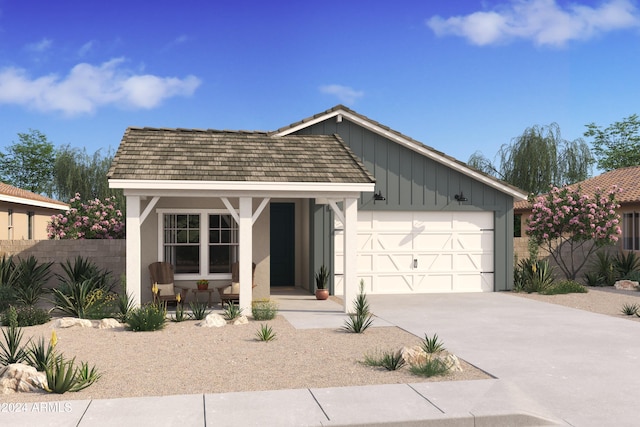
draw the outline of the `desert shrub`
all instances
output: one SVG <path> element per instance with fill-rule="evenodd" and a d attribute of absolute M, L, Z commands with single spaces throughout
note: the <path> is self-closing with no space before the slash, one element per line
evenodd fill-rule
<path fill-rule="evenodd" d="M 276 315 L 278 310 L 278 306 L 276 302 L 269 299 L 260 299 L 252 302 L 252 317 L 256 320 L 272 320 Z"/>
<path fill-rule="evenodd" d="M 17 326 L 21 327 L 38 325 L 46 323 L 51 319 L 51 317 L 47 310 L 31 306 L 22 306 L 12 307 L 4 311 L 0 317 L 2 325 L 8 326 L 11 322 L 10 315 L 11 308 L 12 308 L 15 313 L 16 318 L 15 319 Z"/>
<path fill-rule="evenodd" d="M 633 281 L 640 282 L 640 271 L 634 271 L 632 272 L 627 274 L 625 278 L 624 276 L 624 279 Z"/>
<path fill-rule="evenodd" d="M 225 319 L 230 321 L 234 320 L 242 315 L 242 309 L 237 305 L 232 302 L 229 302 L 223 310 L 223 315 Z"/>
<path fill-rule="evenodd" d="M 615 283 L 617 275 L 614 265 L 614 258 L 606 251 L 596 252 L 596 259 L 592 260 L 589 266 L 589 271 L 585 274 L 585 278 L 588 285 L 593 286 L 611 286 Z"/>
<path fill-rule="evenodd" d="M 38 262 L 37 258 L 32 255 L 25 259 L 20 259 L 18 263 L 15 267 L 14 274 L 13 286 L 16 296 L 17 301 L 25 305 L 32 305 L 36 304 L 45 292 L 44 286 L 51 276 L 50 270 L 53 262 L 43 263 Z"/>
<path fill-rule="evenodd" d="M 618 253 L 613 260 L 613 267 L 616 274 L 616 278 L 621 279 L 628 279 L 628 276 L 634 273 L 638 273 L 638 270 L 640 270 L 640 260 L 635 252 L 630 252 L 625 253 Z"/>
<path fill-rule="evenodd" d="M 54 357 L 52 362 L 47 365 L 45 370 L 48 384 L 47 391 L 58 394 L 62 394 L 68 391 L 75 392 L 82 390 L 90 386 L 102 376 L 94 367 L 90 368 L 86 362 L 82 362 L 80 367 L 75 366 L 75 358 L 67 360 L 60 354 Z"/>
<path fill-rule="evenodd" d="M 54 345 L 50 342 L 46 344 L 44 338 L 42 337 L 36 342 L 31 342 L 27 349 L 27 354 L 26 361 L 31 366 L 42 372 L 46 371 L 46 367 L 53 361 L 54 355 Z"/>
<path fill-rule="evenodd" d="M 515 290 L 531 293 L 536 292 L 543 292 L 554 283 L 553 269 L 546 260 L 535 260 L 531 258 L 527 258 L 520 261 L 517 266 L 518 274 L 514 273 L 514 281 L 517 274 L 518 283 L 513 285 Z"/>
<path fill-rule="evenodd" d="M 433 354 L 444 351 L 445 349 L 443 342 L 439 338 L 436 333 L 431 338 L 425 333 L 425 337 L 422 341 L 420 345 L 423 350 L 428 354 Z"/>
<path fill-rule="evenodd" d="M 142 331 L 153 331 L 163 329 L 166 324 L 166 306 L 154 304 L 146 304 L 132 310 L 129 316 L 128 323 L 129 329 L 135 332 Z"/>
<path fill-rule="evenodd" d="M 354 302 L 354 312 L 348 314 L 349 318 L 345 322 L 343 329 L 355 333 L 363 333 L 373 322 L 373 314 L 370 312 L 368 303 L 364 289 L 364 280 L 361 279 L 359 288 L 360 290 Z"/>
<path fill-rule="evenodd" d="M 635 303 L 631 304 L 625 303 L 622 307 L 621 309 L 621 313 L 625 315 L 630 316 L 637 314 L 640 309 L 639 305 Z"/>
<path fill-rule="evenodd" d="M 135 304 L 133 300 L 126 291 L 126 288 L 121 295 L 120 294 L 116 301 L 116 306 L 115 317 L 119 322 L 123 323 L 127 323 L 131 312 L 135 308 Z"/>
<path fill-rule="evenodd" d="M 363 363 L 368 366 L 378 367 L 382 367 L 389 371 L 393 371 L 401 368 L 405 363 L 404 359 L 401 351 L 385 351 L 375 354 L 366 354 Z"/>
<path fill-rule="evenodd" d="M 196 320 L 203 320 L 209 313 L 209 312 L 205 303 L 202 303 L 198 301 L 194 301 L 196 302 L 190 302 L 189 304 L 192 314 L 193 318 Z"/>
<path fill-rule="evenodd" d="M 575 293 L 587 293 L 588 291 L 583 285 L 575 281 L 569 280 L 563 280 L 555 283 L 551 286 L 545 290 L 539 293 L 546 295 L 564 294 Z"/>
<path fill-rule="evenodd" d="M 271 326 L 265 324 L 261 324 L 259 329 L 256 332 L 256 339 L 260 341 L 267 342 L 271 341 L 276 339 L 277 335 L 273 330 Z"/>
<path fill-rule="evenodd" d="M 0 312 L 2 312 L 9 308 L 10 305 L 16 305 L 17 301 L 16 295 L 13 287 L 6 285 L 2 284 L 0 287 Z"/>
<path fill-rule="evenodd" d="M 441 376 L 447 374 L 451 368 L 449 364 L 442 360 L 438 358 L 427 358 L 427 360 L 423 363 L 410 366 L 410 372 L 418 376 L 426 377 Z"/>
<path fill-rule="evenodd" d="M 24 345 L 22 343 L 23 333 L 21 328 L 12 323 L 10 326 L 2 329 L 2 333 L 3 341 L 0 341 L 0 366 L 4 366 L 15 363 L 20 363 L 26 360 L 27 356 L 27 351 L 25 346 L 28 345 L 29 341 Z"/>

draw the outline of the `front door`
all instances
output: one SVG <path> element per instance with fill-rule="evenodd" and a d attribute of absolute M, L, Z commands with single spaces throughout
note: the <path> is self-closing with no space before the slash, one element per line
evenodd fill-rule
<path fill-rule="evenodd" d="M 270 255 L 271 265 L 270 282 L 271 286 L 295 286 L 295 207 L 294 203 L 271 203 L 270 208 Z"/>

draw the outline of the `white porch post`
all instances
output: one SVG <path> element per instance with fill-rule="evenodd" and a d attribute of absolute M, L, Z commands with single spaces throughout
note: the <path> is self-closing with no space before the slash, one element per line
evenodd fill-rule
<path fill-rule="evenodd" d="M 137 307 L 141 304 L 141 241 L 140 224 L 140 196 L 126 196 L 126 286 L 127 292 Z"/>
<path fill-rule="evenodd" d="M 344 219 L 343 223 L 344 231 L 343 251 L 344 255 L 343 260 L 344 264 L 343 269 L 343 284 L 344 308 L 346 314 L 353 309 L 353 304 L 358 292 L 359 286 L 357 275 L 357 199 L 353 198 L 346 198 L 344 201 L 343 211 Z"/>
<path fill-rule="evenodd" d="M 240 290 L 239 297 L 239 305 L 245 315 L 251 314 L 252 286 L 252 264 L 253 260 L 252 235 L 252 219 L 253 213 L 251 197 L 239 197 L 239 204 L 239 271 Z"/>

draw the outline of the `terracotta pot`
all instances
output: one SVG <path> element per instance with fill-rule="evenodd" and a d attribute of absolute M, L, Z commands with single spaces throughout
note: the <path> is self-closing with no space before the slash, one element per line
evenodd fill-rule
<path fill-rule="evenodd" d="M 204 283 L 206 284 L 197 284 L 198 291 L 199 290 L 207 290 L 208 288 L 208 283 Z"/>
<path fill-rule="evenodd" d="M 328 299 L 329 295 L 329 290 L 327 289 L 317 289 L 315 293 L 316 299 L 319 300 L 324 300 Z"/>

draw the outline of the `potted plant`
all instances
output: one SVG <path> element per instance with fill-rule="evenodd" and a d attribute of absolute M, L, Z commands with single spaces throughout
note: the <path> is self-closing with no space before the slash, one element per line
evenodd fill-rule
<path fill-rule="evenodd" d="M 315 275 L 316 289 L 315 296 L 316 294 L 316 299 L 321 300 L 326 300 L 329 296 L 329 291 L 327 288 L 329 276 L 329 272 L 326 266 L 322 265 L 319 270 Z"/>
<path fill-rule="evenodd" d="M 209 281 L 205 279 L 201 279 L 197 281 L 197 286 L 198 290 L 207 290 L 208 288 Z"/>

